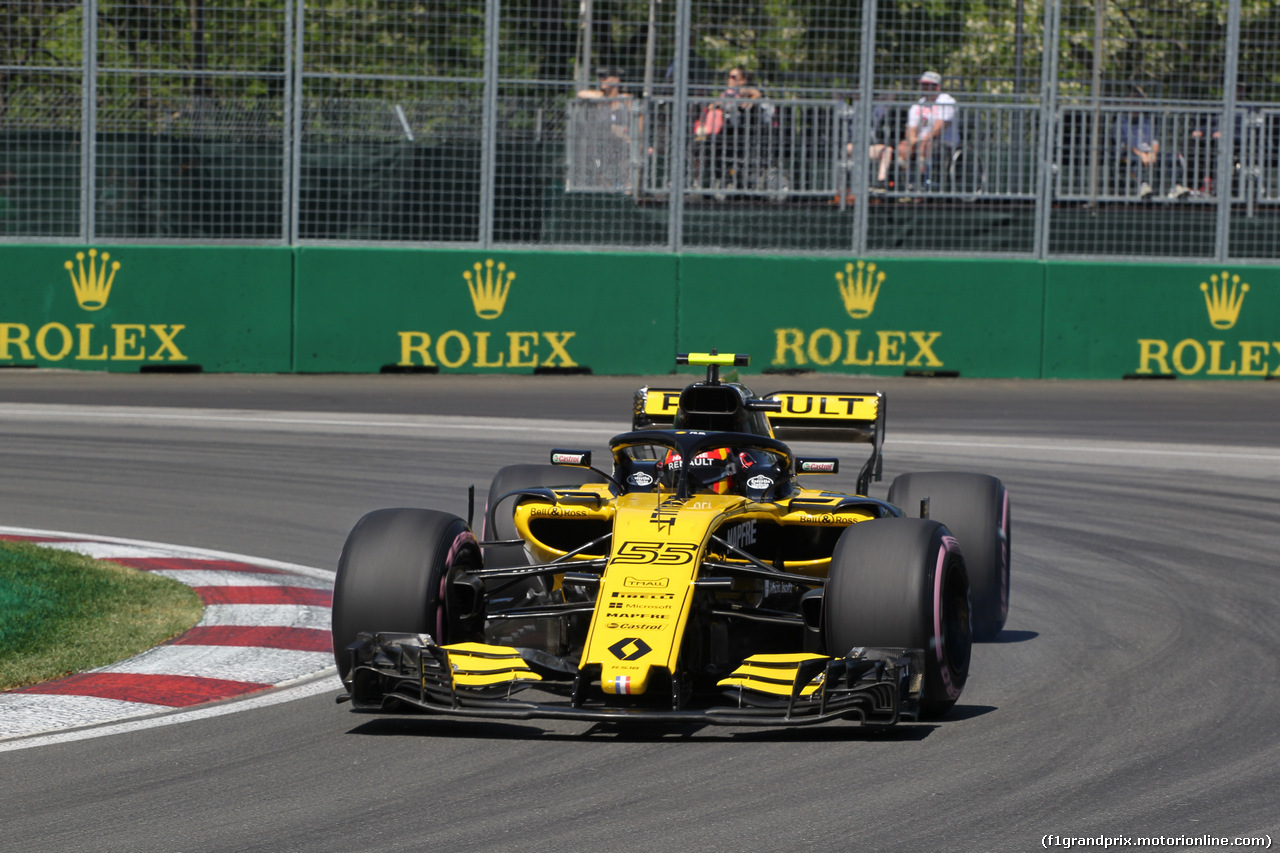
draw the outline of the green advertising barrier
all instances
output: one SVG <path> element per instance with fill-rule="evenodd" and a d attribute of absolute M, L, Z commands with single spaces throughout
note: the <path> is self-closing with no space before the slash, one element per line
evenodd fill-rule
<path fill-rule="evenodd" d="M 714 256 L 682 257 L 678 339 L 681 350 L 751 353 L 753 370 L 811 370 L 852 374 L 899 375 L 911 373 L 973 377 L 1036 377 L 1040 375 L 1043 266 L 1035 261 L 972 261 L 956 259 L 818 259 Z"/>
<path fill-rule="evenodd" d="M 295 366 L 299 372 L 362 372 L 428 370 L 481 373 L 588 372 L 599 374 L 666 373 L 674 361 L 677 257 L 665 255 L 304 247 L 298 250 L 295 343 Z"/>
<path fill-rule="evenodd" d="M 992 260 L 522 252 L 409 248 L 5 245 L 0 248 L 0 366 L 122 371 L 364 372 L 401 371 L 532 373 L 664 374 L 672 371 L 676 351 L 750 352 L 753 371 L 809 370 L 844 374 L 1106 379 L 1167 376 L 1189 379 L 1280 378 L 1280 269 L 1275 266 L 1093 263 Z"/>
<path fill-rule="evenodd" d="M 1171 376 L 1193 379 L 1240 379 L 1280 377 L 1280 268 L 1239 265 L 1138 265 L 1059 262 L 1046 264 L 1044 376 L 1055 378 L 1103 378 Z"/>
<path fill-rule="evenodd" d="M 0 366 L 27 366 L 131 372 L 155 370 L 282 372 L 291 370 L 292 251 L 286 248 L 246 247 L 223 248 L 134 246 L 0 245 Z"/>

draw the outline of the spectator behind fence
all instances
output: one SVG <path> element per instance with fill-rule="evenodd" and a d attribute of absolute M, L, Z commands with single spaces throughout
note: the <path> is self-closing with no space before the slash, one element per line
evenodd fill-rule
<path fill-rule="evenodd" d="M 1122 167 L 1127 171 L 1129 189 L 1137 185 L 1139 199 L 1144 200 L 1154 194 L 1153 184 L 1159 185 L 1158 162 L 1161 142 L 1156 138 L 1154 118 L 1150 113 L 1139 109 L 1133 109 L 1117 120 L 1116 133 Z"/>
<path fill-rule="evenodd" d="M 587 160 L 593 172 L 588 182 L 606 190 L 632 192 L 632 172 L 631 119 L 633 98 L 623 91 L 620 70 L 608 68 L 601 71 L 599 89 L 585 89 L 578 91 L 577 97 L 590 103 L 582 104 L 579 113 L 583 121 L 582 128 Z M 642 131 L 642 120 L 637 116 L 635 129 Z"/>
<path fill-rule="evenodd" d="M 1192 186 L 1186 189 L 1180 185 L 1170 193 L 1171 197 L 1179 197 L 1184 194 L 1175 191 L 1184 190 L 1194 198 L 1205 198 L 1214 196 L 1221 131 L 1217 111 L 1199 115 L 1201 122 L 1190 132 L 1193 169 L 1190 178 Z M 1236 89 L 1236 111 L 1233 124 L 1234 132 L 1232 143 L 1232 184 L 1238 180 L 1244 165 L 1245 135 L 1261 120 L 1257 105 L 1247 102 L 1248 90 L 1244 83 L 1238 83 Z"/>
<path fill-rule="evenodd" d="M 735 183 L 750 152 L 746 149 L 751 131 L 747 124 L 760 120 L 768 105 L 762 105 L 758 110 L 753 102 L 764 98 L 764 92 L 750 81 L 744 69 L 735 66 L 728 71 L 721 99 L 707 104 L 695 123 L 695 157 L 697 182 L 705 168 L 709 171 L 708 178 L 717 185 Z"/>
<path fill-rule="evenodd" d="M 757 87 L 749 83 L 746 72 L 740 66 L 728 70 L 726 86 L 722 92 L 723 100 L 717 100 L 707 105 L 695 124 L 695 136 L 700 139 L 722 133 L 727 127 L 732 130 L 742 127 L 752 107 L 751 103 L 740 103 L 738 99 L 761 99 L 764 93 Z"/>
<path fill-rule="evenodd" d="M 899 168 L 909 170 L 914 156 L 916 182 L 926 189 L 932 181 L 929 172 L 931 160 L 943 155 L 947 163 L 960 144 L 959 129 L 956 121 L 957 103 L 953 97 L 941 91 L 941 74 L 931 70 L 923 73 L 918 81 L 924 94 L 909 110 L 905 138 L 898 143 Z M 908 189 L 913 188 L 909 180 Z"/>
<path fill-rule="evenodd" d="M 873 106 L 870 125 L 868 155 L 870 161 L 878 165 L 875 180 L 868 189 L 872 193 L 883 193 L 887 190 L 889 168 L 892 162 L 894 150 L 889 138 L 888 106 L 882 103 Z M 858 127 L 858 113 L 856 102 L 854 109 L 849 111 L 850 120 L 846 129 L 846 156 L 853 159 L 854 143 Z"/>
<path fill-rule="evenodd" d="M 609 105 L 609 120 L 612 133 L 619 138 L 629 140 L 629 116 L 631 101 L 631 96 L 622 91 L 621 74 L 617 69 L 605 69 L 601 74 L 599 89 L 582 89 L 577 94 L 578 98 L 608 101 Z"/>

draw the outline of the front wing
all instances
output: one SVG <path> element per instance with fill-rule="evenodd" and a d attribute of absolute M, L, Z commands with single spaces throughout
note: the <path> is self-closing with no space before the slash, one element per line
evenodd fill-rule
<path fill-rule="evenodd" d="M 890 725 L 904 719 L 917 720 L 923 665 L 923 650 L 857 648 L 839 659 L 811 653 L 749 656 L 733 673 L 717 682 L 719 694 L 683 698 L 675 686 L 669 695 L 643 705 L 621 705 L 602 694 L 598 671 L 580 670 L 565 661 L 537 650 L 473 643 L 438 646 L 428 634 L 363 634 L 347 649 L 352 664 L 341 701 L 350 701 L 355 711 L 370 713 L 425 713 L 469 717 L 509 719 L 563 719 L 596 722 L 632 722 L 748 726 L 796 726 L 846 718 L 868 725 Z"/>

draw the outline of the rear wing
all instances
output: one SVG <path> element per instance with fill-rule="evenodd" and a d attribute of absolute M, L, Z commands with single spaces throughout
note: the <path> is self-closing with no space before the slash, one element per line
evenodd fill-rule
<path fill-rule="evenodd" d="M 776 437 L 785 441 L 807 440 L 867 443 L 872 446 L 872 452 L 859 473 L 857 492 L 866 496 L 872 478 L 878 483 L 882 476 L 882 449 L 885 427 L 886 400 L 882 392 L 848 394 L 800 391 L 779 391 L 764 395 L 763 400 L 781 403 L 778 411 L 767 411 L 766 416 Z"/>
<path fill-rule="evenodd" d="M 674 421 L 679 405 L 679 397 L 684 388 L 674 389 L 642 387 L 635 392 L 632 426 L 633 430 L 670 428 L 674 425 Z"/>
<path fill-rule="evenodd" d="M 860 393 L 836 393 L 801 391 L 780 391 L 760 396 L 763 401 L 778 404 L 777 410 L 764 412 L 775 438 L 786 441 L 808 440 L 864 443 L 872 445 L 872 453 L 859 474 L 858 492 L 865 495 L 872 479 L 880 481 L 882 473 L 882 449 L 885 426 L 886 399 L 882 392 Z M 644 429 L 672 427 L 678 408 L 682 389 L 644 387 L 635 392 L 632 429 Z"/>

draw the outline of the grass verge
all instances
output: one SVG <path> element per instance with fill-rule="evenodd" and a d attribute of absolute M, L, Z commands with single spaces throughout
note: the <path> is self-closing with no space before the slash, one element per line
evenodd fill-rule
<path fill-rule="evenodd" d="M 0 542 L 0 690 L 12 689 L 103 666 L 131 656 L 181 634 L 198 622 L 204 606 L 193 590 L 171 579 L 77 554 L 20 543 Z"/>

